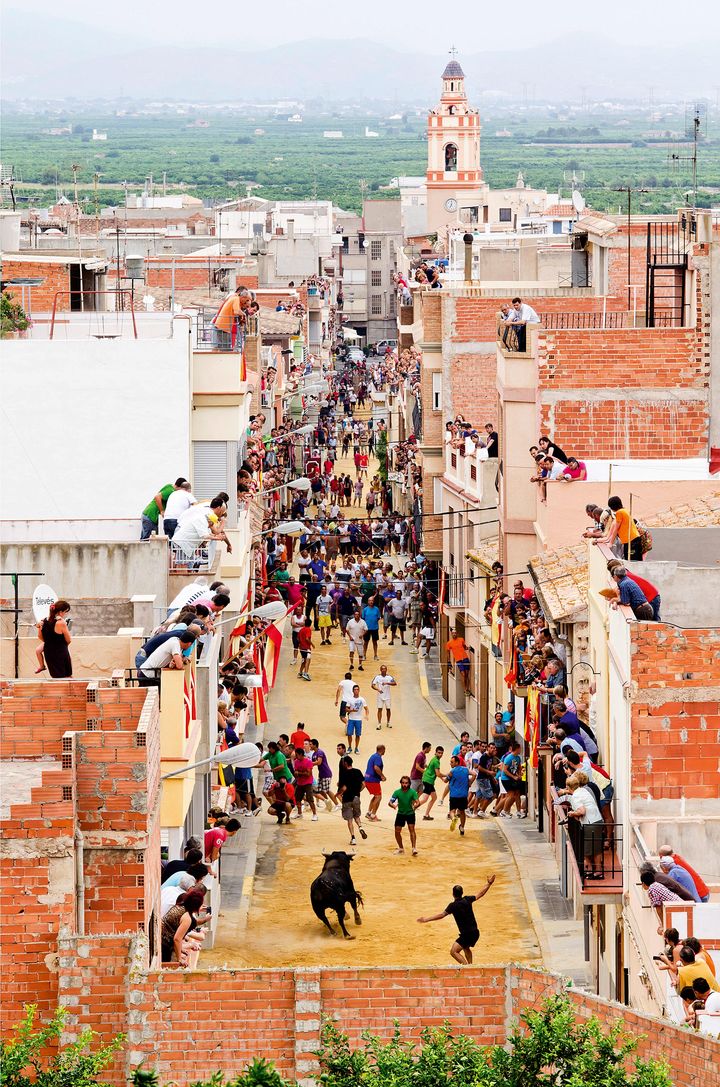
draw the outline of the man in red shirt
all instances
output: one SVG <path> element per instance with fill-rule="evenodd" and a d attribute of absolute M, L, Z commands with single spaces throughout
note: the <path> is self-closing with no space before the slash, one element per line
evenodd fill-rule
<path fill-rule="evenodd" d="M 240 824 L 239 820 L 235 818 L 231 818 L 222 826 L 217 825 L 210 829 L 205 831 L 204 836 L 204 848 L 206 861 L 211 862 L 216 861 L 224 844 L 227 840 L 235 835 L 240 828 Z"/>
<path fill-rule="evenodd" d="M 691 877 L 694 883 L 701 902 L 708 902 L 710 893 L 709 888 L 705 882 L 683 857 L 673 851 L 672 847 L 666 845 L 660 847 L 658 851 L 659 857 L 668 856 L 672 857 L 675 864 L 685 869 Z"/>
<path fill-rule="evenodd" d="M 299 747 L 304 749 L 305 743 L 309 743 L 311 738 L 305 730 L 302 722 L 299 722 L 296 729 L 290 736 L 290 743 L 292 747 L 296 749 Z"/>
<path fill-rule="evenodd" d="M 295 800 L 297 811 L 295 818 L 302 818 L 302 805 L 304 799 L 310 807 L 312 815 L 312 821 L 318 820 L 314 797 L 313 784 L 313 762 L 306 754 L 302 746 L 296 746 L 295 751 L 295 756 L 293 760 L 293 770 L 295 778 Z"/>
<path fill-rule="evenodd" d="M 304 624 L 300 629 L 297 636 L 301 659 L 300 669 L 297 676 L 311 682 L 309 673 L 310 659 L 313 646 L 312 641 L 312 621 L 309 617 L 305 619 Z"/>
<path fill-rule="evenodd" d="M 366 479 L 368 474 L 369 460 L 368 454 L 362 452 L 359 456 L 359 468 L 358 477 L 361 478 L 364 472 Z"/>

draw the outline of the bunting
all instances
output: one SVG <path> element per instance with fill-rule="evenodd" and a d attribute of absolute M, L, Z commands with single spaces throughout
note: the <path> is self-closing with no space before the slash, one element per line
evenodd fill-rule
<path fill-rule="evenodd" d="M 504 676 L 504 680 L 508 688 L 513 688 L 517 682 L 518 678 L 518 652 L 517 643 L 513 637 L 511 640 L 511 658 L 509 670 Z"/>
<path fill-rule="evenodd" d="M 285 622 L 285 617 L 277 623 L 274 622 L 269 625 L 266 631 L 267 639 L 265 650 L 265 658 L 264 662 L 267 675 L 267 681 L 271 690 L 274 687 L 277 675 L 283 632 L 282 628 Z"/>

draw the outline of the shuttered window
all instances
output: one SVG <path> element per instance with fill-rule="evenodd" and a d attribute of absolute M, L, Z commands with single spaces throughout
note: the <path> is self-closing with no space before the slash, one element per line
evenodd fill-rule
<path fill-rule="evenodd" d="M 193 446 L 193 471 L 192 490 L 197 499 L 210 499 L 214 497 L 221 491 L 228 491 L 228 456 L 227 443 L 223 441 L 194 441 Z"/>

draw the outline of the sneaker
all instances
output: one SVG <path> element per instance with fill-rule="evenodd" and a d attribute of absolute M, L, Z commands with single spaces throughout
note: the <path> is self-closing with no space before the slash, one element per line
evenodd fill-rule
<path fill-rule="evenodd" d="M 464 828 L 460 828 L 459 834 L 461 835 L 459 836 L 464 836 L 465 834 L 465 830 Z"/>
<path fill-rule="evenodd" d="M 458 820 L 456 816 L 454 816 L 451 821 L 449 830 L 452 832 L 457 828 Z"/>
<path fill-rule="evenodd" d="M 418 850 L 417 849 L 413 849 L 412 851 L 412 855 L 415 856 L 419 855 L 418 854 Z"/>
<path fill-rule="evenodd" d="M 357 843 L 355 837 L 351 837 L 351 841 L 350 842 L 351 846 L 356 846 Z"/>
<path fill-rule="evenodd" d="M 362 839 L 365 840 L 367 839 L 367 834 L 363 827 L 359 827 L 359 832 Z"/>
<path fill-rule="evenodd" d="M 379 731 L 380 731 L 382 727 L 380 724 L 376 726 L 376 730 Z"/>
<path fill-rule="evenodd" d="M 362 665 L 358 665 L 358 671 L 364 671 L 364 669 Z"/>
<path fill-rule="evenodd" d="M 413 654 L 417 654 L 418 652 L 417 648 L 413 647 L 411 648 L 410 649 L 410 653 Z"/>
<path fill-rule="evenodd" d="M 331 802 L 328 798 L 325 802 L 326 811 L 330 813 L 336 810 L 337 805 L 333 805 L 332 800 Z"/>
<path fill-rule="evenodd" d="M 292 813 L 292 818 L 294 819 L 298 819 L 303 818 L 302 813 L 296 811 Z"/>
<path fill-rule="evenodd" d="M 318 821 L 318 815 L 316 814 L 312 816 L 311 821 L 315 822 Z"/>
<path fill-rule="evenodd" d="M 405 851 L 404 850 L 403 848 L 398 848 L 393 851 L 394 855 L 403 855 Z"/>
<path fill-rule="evenodd" d="M 309 682 L 311 681 L 311 677 L 307 674 L 303 674 L 303 678 L 307 681 Z"/>
<path fill-rule="evenodd" d="M 484 819 L 486 818 L 486 812 L 482 811 L 478 811 L 476 815 L 477 818 Z"/>

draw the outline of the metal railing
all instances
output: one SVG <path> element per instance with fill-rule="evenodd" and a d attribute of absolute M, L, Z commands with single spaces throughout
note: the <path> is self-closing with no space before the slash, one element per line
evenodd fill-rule
<path fill-rule="evenodd" d="M 171 540 L 169 547 L 169 573 L 184 573 L 209 572 L 213 569 L 217 548 L 217 540 L 211 540 L 205 541 L 192 549 L 187 549 Z"/>
<path fill-rule="evenodd" d="M 70 314 L 91 317 L 98 314 L 98 319 L 116 314 L 119 319 L 126 311 L 130 314 L 134 339 L 138 339 L 138 334 L 135 313 L 133 292 L 129 290 L 107 290 L 102 291 L 72 290 L 54 293 L 50 325 L 49 340 L 53 340 L 57 316 L 58 299 L 68 297 L 71 303 Z M 95 306 L 85 308 L 84 301 L 86 297 L 94 299 L 99 296 L 109 296 L 115 300 L 115 308 L 108 310 L 100 309 Z M 101 339 L 118 338 L 123 334 L 117 330 L 117 325 L 115 330 L 107 331 L 102 327 L 96 332 L 90 332 L 93 337 Z M 73 309 L 73 305 L 78 298 L 80 302 L 79 308 Z M 61 311 L 63 321 L 67 320 L 67 311 Z M 127 308 L 124 302 L 127 298 Z"/>
<path fill-rule="evenodd" d="M 622 886 L 623 876 L 622 855 L 623 829 L 621 824 L 603 822 L 599 824 L 587 825 L 575 819 L 568 819 L 567 826 L 568 838 L 576 860 L 583 890 L 592 890 L 595 883 L 603 881 Z"/>
<path fill-rule="evenodd" d="M 224 332 L 216 328 L 214 320 L 218 312 L 216 308 L 199 308 L 195 321 L 195 351 L 242 352 L 248 337 L 257 336 L 259 331 L 259 323 L 256 315 L 251 315 L 245 318 L 244 323 L 236 322 L 231 332 Z"/>

